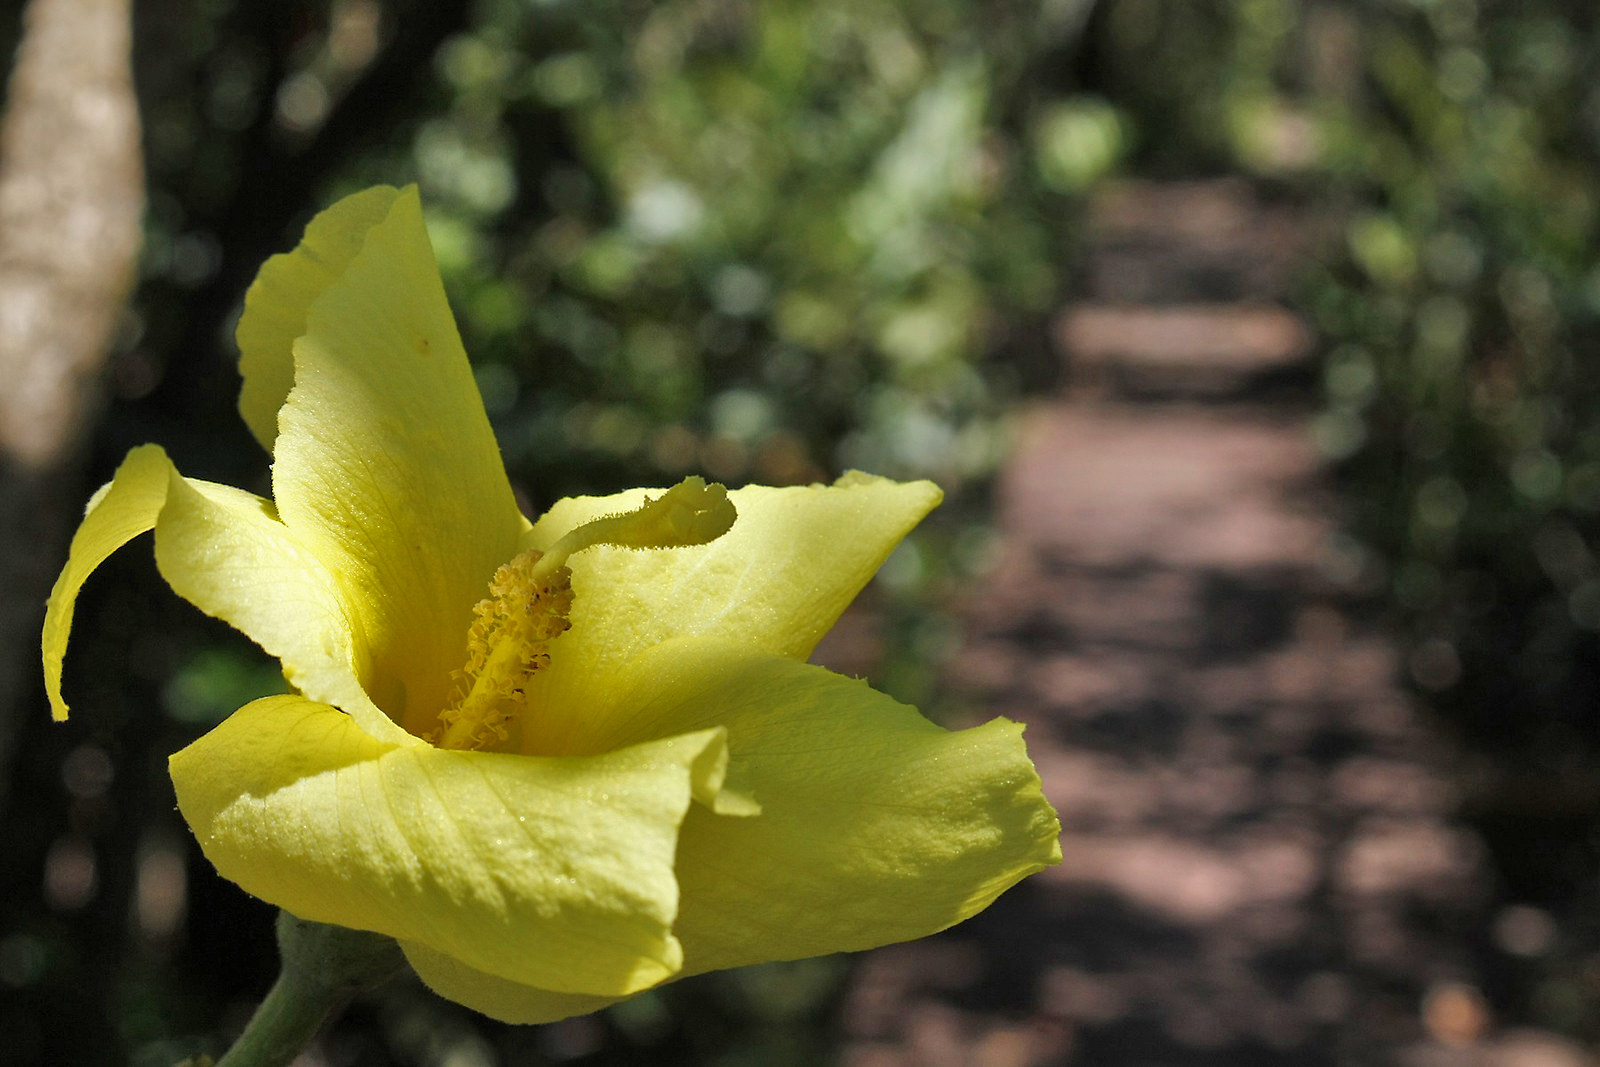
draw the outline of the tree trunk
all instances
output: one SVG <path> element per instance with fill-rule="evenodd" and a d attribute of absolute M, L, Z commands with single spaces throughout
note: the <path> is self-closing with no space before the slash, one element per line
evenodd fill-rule
<path fill-rule="evenodd" d="M 20 715 L 42 713 L 38 638 L 45 596 L 62 559 L 66 532 L 82 503 L 78 471 L 86 428 L 98 403 L 102 371 L 135 271 L 141 236 L 143 185 L 139 121 L 131 70 L 131 0 L 30 0 L 0 130 L 0 782 L 5 782 Z"/>

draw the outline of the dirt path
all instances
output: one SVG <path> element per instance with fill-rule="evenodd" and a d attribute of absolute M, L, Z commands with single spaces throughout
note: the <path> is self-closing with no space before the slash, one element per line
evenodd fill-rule
<path fill-rule="evenodd" d="M 1027 411 L 1018 447 L 999 484 L 1000 565 L 965 616 L 966 644 L 950 679 L 977 709 L 1026 722 L 1030 749 L 1062 817 L 1065 863 L 1014 890 L 981 917 L 940 937 L 871 954 L 858 968 L 843 1009 L 850 1065 L 924 1067 L 1353 1065 L 1571 1067 L 1588 1061 L 1548 1035 L 1496 1031 L 1475 985 L 1488 889 L 1480 842 L 1454 818 L 1446 749 L 1399 687 L 1392 645 L 1357 622 L 1338 597 L 1335 504 L 1311 438 L 1305 326 L 1273 303 L 1293 264 L 1295 220 L 1229 183 L 1123 187 L 1100 205 L 1083 302 L 1063 317 L 1060 334 L 1073 371 L 1063 395 Z"/>

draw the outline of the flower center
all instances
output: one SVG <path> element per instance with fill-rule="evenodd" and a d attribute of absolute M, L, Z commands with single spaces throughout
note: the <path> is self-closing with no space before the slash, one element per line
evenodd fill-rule
<path fill-rule="evenodd" d="M 466 663 L 451 675 L 456 684 L 452 700 L 439 714 L 439 725 L 426 739 L 441 748 L 476 749 L 491 747 L 508 738 L 507 726 L 526 708 L 528 681 L 551 662 L 550 644 L 571 626 L 568 617 L 574 596 L 566 560 L 575 553 L 599 545 L 636 549 L 659 549 L 706 544 L 730 529 L 737 514 L 723 487 L 693 476 L 632 511 L 595 519 L 570 531 L 546 551 L 527 550 L 500 567 L 489 584 L 489 597 L 477 603 L 468 633 Z"/>
<path fill-rule="evenodd" d="M 544 553 L 530 549 L 498 568 L 489 585 L 490 596 L 474 605 L 474 619 L 469 629 L 466 665 L 451 674 L 457 686 L 451 703 L 439 714 L 440 725 L 428 739 L 441 748 L 479 749 L 507 739 L 506 724 L 522 710 L 527 700 L 525 688 L 529 679 L 549 662 L 549 643 L 571 626 L 567 618 L 572 602 L 570 571 L 563 565 L 548 574 L 538 574 Z"/>

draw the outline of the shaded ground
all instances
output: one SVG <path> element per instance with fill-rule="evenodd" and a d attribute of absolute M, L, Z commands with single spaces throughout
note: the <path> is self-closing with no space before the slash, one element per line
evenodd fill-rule
<path fill-rule="evenodd" d="M 1026 722 L 1031 753 L 1062 816 L 1064 864 L 1021 885 L 978 919 L 936 938 L 869 954 L 857 969 L 843 1009 L 850 1065 L 967 1065 L 1353 1065 L 1566 1067 L 1590 1061 L 1551 1035 L 1498 1031 L 1479 991 L 1489 885 L 1480 841 L 1454 814 L 1449 751 L 1397 685 L 1394 648 L 1359 622 L 1337 596 L 1334 505 L 1308 431 L 1305 326 L 1272 303 L 1293 265 L 1295 220 L 1228 183 L 1123 187 L 1101 204 L 1083 303 L 1063 316 L 1060 337 L 1073 369 L 1063 396 L 1028 411 L 1017 450 L 999 485 L 1000 564 L 965 616 L 966 643 L 950 678 L 976 709 Z"/>

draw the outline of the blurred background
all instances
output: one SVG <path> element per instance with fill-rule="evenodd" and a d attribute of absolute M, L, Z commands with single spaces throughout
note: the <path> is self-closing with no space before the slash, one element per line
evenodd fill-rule
<path fill-rule="evenodd" d="M 211 872 L 175 811 L 165 758 L 250 698 L 282 688 L 270 659 L 169 593 L 141 543 L 118 555 L 84 591 L 66 674 L 73 721 L 51 724 L 36 669 L 40 608 L 83 502 L 134 444 L 160 442 L 186 474 L 267 492 L 267 459 L 237 419 L 234 325 L 245 286 L 322 205 L 368 184 L 419 182 L 439 262 L 511 474 L 531 515 L 559 497 L 704 475 L 729 483 L 811 483 L 851 468 L 938 481 L 949 494 L 817 654 L 953 726 L 1003 713 L 1021 720 L 1066 828 L 1067 862 L 951 935 L 881 953 L 763 967 L 683 981 L 592 1018 L 537 1029 L 499 1027 L 402 981 L 358 1003 L 301 1062 L 332 1065 L 663 1064 L 1581 1064 L 1600 1041 L 1600 648 L 1600 256 L 1600 17 L 1579 0 L 289 0 L 10 0 L 0 5 L 0 50 L 9 66 L 0 165 L 0 746 L 0 1063 L 158 1066 L 223 1048 L 276 972 L 269 910 Z"/>

